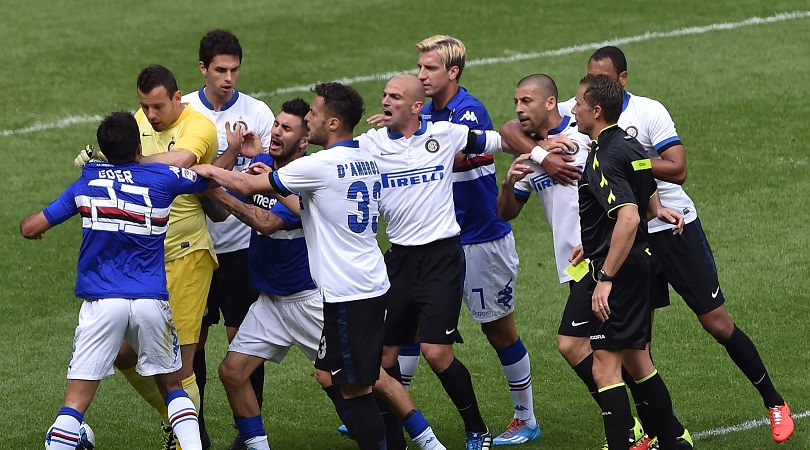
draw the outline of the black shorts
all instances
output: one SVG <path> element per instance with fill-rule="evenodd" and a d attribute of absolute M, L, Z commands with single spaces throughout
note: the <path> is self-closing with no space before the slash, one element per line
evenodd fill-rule
<path fill-rule="evenodd" d="M 592 266 L 589 265 L 589 272 L 578 282 L 569 281 L 570 287 L 569 296 L 564 309 L 561 322 L 558 331 L 559 335 L 578 337 L 590 337 L 591 325 L 598 321 L 592 310 L 591 301 L 593 290 L 595 283 L 593 277 Z"/>
<path fill-rule="evenodd" d="M 625 261 L 614 277 L 608 301 L 611 313 L 606 322 L 592 321 L 590 341 L 592 349 L 635 349 L 642 350 L 650 340 L 651 319 L 650 314 L 650 255 L 647 246 L 636 244 L 631 249 Z M 605 260 L 601 259 L 592 262 L 594 271 L 598 272 Z M 597 282 L 589 277 L 588 281 L 592 284 L 591 293 Z"/>
<path fill-rule="evenodd" d="M 649 242 L 655 258 L 656 271 L 651 283 L 652 303 L 655 309 L 669 304 L 667 284 L 671 285 L 697 315 L 705 314 L 724 304 L 724 297 L 720 287 L 715 261 L 699 220 L 697 219 L 684 226 L 683 234 L 674 235 L 668 230 L 649 234 Z M 667 293 L 664 301 L 663 292 Z"/>
<path fill-rule="evenodd" d="M 464 253 L 457 236 L 424 245 L 411 247 L 394 245 L 385 253 L 385 261 L 391 286 L 384 296 L 387 310 L 385 337 L 385 345 L 406 345 L 414 342 L 415 332 L 419 329 L 419 338 L 422 343 L 443 344 L 453 344 L 461 339 L 457 329 L 462 300 L 465 269 Z"/>
<path fill-rule="evenodd" d="M 247 314 L 249 307 L 258 299 L 258 292 L 253 291 L 249 286 L 248 273 L 248 250 L 244 249 L 216 255 L 220 266 L 214 271 L 207 300 L 207 306 L 201 323 L 205 327 L 220 323 L 220 310 L 224 319 L 224 326 L 229 327 L 239 327 Z"/>
<path fill-rule="evenodd" d="M 346 384 L 368 386 L 374 385 L 378 378 L 381 366 L 385 316 L 385 309 L 381 296 L 369 299 L 324 304 L 324 324 L 315 365 L 317 369 L 330 372 L 333 384 Z"/>

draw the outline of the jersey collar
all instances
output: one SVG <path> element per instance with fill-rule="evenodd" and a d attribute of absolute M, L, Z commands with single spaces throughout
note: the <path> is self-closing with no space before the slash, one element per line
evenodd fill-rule
<path fill-rule="evenodd" d="M 208 109 L 212 111 L 216 111 L 214 105 L 209 101 L 205 95 L 205 86 L 198 91 L 198 96 L 203 105 Z M 224 111 L 228 109 L 235 104 L 239 96 L 239 92 L 234 88 L 234 94 L 231 100 L 224 104 L 220 110 L 220 111 Z"/>
<path fill-rule="evenodd" d="M 420 119 L 420 128 L 413 134 L 416 136 L 424 134 L 426 131 L 427 125 L 427 121 Z M 400 133 L 393 133 L 389 130 L 387 130 L 388 137 L 392 140 L 396 140 L 404 137 L 404 134 Z"/>
<path fill-rule="evenodd" d="M 550 138 L 550 136 L 558 134 L 564 131 L 568 126 L 570 122 L 570 116 L 566 115 L 563 118 L 562 122 L 555 128 L 548 131 L 548 135 Z"/>
<path fill-rule="evenodd" d="M 622 112 L 624 112 L 628 105 L 631 97 L 631 95 L 629 92 L 625 91 L 624 93 L 622 109 Z"/>
<path fill-rule="evenodd" d="M 333 144 L 327 147 L 324 147 L 325 150 L 328 149 L 339 146 L 342 147 L 359 148 L 359 142 L 352 139 L 346 139 L 348 140 L 343 140 Z"/>

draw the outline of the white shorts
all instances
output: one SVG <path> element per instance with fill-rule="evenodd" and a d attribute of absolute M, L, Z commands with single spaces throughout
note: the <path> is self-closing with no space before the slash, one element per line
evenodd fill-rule
<path fill-rule="evenodd" d="M 171 318 L 171 310 L 167 301 L 152 299 L 131 299 L 109 298 L 91 301 L 84 301 L 80 310 L 79 319 L 74 338 L 73 353 L 67 371 L 67 378 L 81 380 L 99 380 L 114 373 L 113 363 L 124 340 L 131 344 L 138 356 L 136 371 L 143 376 L 172 373 L 181 369 L 180 350 L 176 331 Z"/>
<path fill-rule="evenodd" d="M 517 255 L 513 233 L 511 232 L 502 238 L 484 243 L 463 245 L 466 261 L 466 272 L 464 284 L 464 300 L 474 320 L 479 323 L 493 322 L 514 312 L 515 288 L 517 279 L 519 260 Z"/>
<path fill-rule="evenodd" d="M 297 346 L 313 364 L 316 359 L 324 322 L 323 313 L 323 298 L 318 290 L 306 290 L 289 296 L 278 296 L 261 292 L 257 300 L 251 306 L 228 350 L 280 363 L 293 345 Z"/>

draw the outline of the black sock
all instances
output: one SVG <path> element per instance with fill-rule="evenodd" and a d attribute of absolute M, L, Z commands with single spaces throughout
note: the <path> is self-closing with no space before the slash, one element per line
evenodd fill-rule
<path fill-rule="evenodd" d="M 331 385 L 331 386 L 322 388 L 332 402 L 335 407 L 336 412 L 338 416 L 342 423 L 346 426 L 350 433 L 349 424 L 348 425 L 347 420 L 343 415 L 344 407 L 343 403 L 344 401 L 339 385 Z"/>
<path fill-rule="evenodd" d="M 636 384 L 638 392 L 649 411 L 648 420 L 651 424 L 658 438 L 660 447 L 663 450 L 675 448 L 675 444 L 676 432 L 674 428 L 672 405 L 671 397 L 663 380 L 656 370 L 653 375 Z"/>
<path fill-rule="evenodd" d="M 723 345 L 731 358 L 759 392 L 766 407 L 771 407 L 784 404 L 784 400 L 774 387 L 761 358 L 755 346 L 748 336 L 741 330 L 735 324 L 735 328 L 728 340 L 724 342 L 718 342 Z"/>
<path fill-rule="evenodd" d="M 405 450 L 407 446 L 404 436 L 402 423 L 395 415 L 387 403 L 381 398 L 375 397 L 379 409 L 385 424 L 386 432 L 387 450 Z M 398 362 L 393 367 L 384 369 L 387 374 L 396 380 L 401 383 L 401 374 Z"/>
<path fill-rule="evenodd" d="M 385 450 L 386 446 L 385 425 L 372 393 L 342 400 L 343 412 L 342 417 L 345 417 L 347 426 L 351 433 L 352 437 L 356 442 L 361 450 Z"/>
<path fill-rule="evenodd" d="M 597 404 L 601 407 L 600 403 L 600 399 L 597 386 L 593 376 L 593 353 L 590 353 L 585 359 L 572 368 L 586 386 L 590 394 L 594 399 Z"/>
<path fill-rule="evenodd" d="M 634 405 L 640 421 L 646 434 L 652 437 L 657 436 L 656 423 L 650 418 L 651 412 L 648 402 L 645 399 L 634 379 L 626 369 L 622 366 L 622 377 L 627 387 L 630 391 Z"/>
<path fill-rule="evenodd" d="M 468 369 L 455 357 L 453 361 L 446 370 L 437 375 L 443 387 L 458 410 L 463 420 L 466 431 L 483 433 L 488 431 L 486 426 L 480 413 L 472 383 L 471 376 Z"/>
<path fill-rule="evenodd" d="M 599 393 L 601 400 L 602 414 L 606 439 L 610 450 L 627 450 L 630 446 L 633 439 L 633 433 L 632 426 L 628 429 L 628 423 L 633 423 L 629 400 L 623 383 L 600 391 Z"/>
<path fill-rule="evenodd" d="M 254 391 L 260 410 L 261 410 L 263 403 L 264 372 L 264 362 L 259 366 L 258 366 L 250 376 L 249 380 L 252 387 Z"/>
<path fill-rule="evenodd" d="M 196 382 L 199 390 L 200 404 L 198 416 L 199 427 L 201 431 L 205 430 L 204 407 L 204 394 L 207 381 L 207 371 L 205 349 L 201 348 L 196 351 L 193 358 L 192 368 L 196 378 Z"/>

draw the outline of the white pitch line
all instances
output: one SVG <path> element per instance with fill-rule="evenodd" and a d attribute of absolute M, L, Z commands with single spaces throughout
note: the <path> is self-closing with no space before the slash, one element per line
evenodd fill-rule
<path fill-rule="evenodd" d="M 759 419 L 757 420 L 750 420 L 737 425 L 730 426 L 692 433 L 691 435 L 694 440 L 698 440 L 704 438 L 714 436 L 720 436 L 743 431 L 769 424 L 769 420 L 765 419 Z M 799 413 L 792 414 L 793 420 L 804 418 L 810 416 L 810 410 Z"/>
<path fill-rule="evenodd" d="M 738 22 L 717 23 L 704 26 L 687 27 L 665 32 L 651 32 L 629 37 L 619 37 L 599 42 L 588 43 L 540 52 L 520 53 L 504 57 L 495 57 L 467 61 L 467 66 L 480 66 L 521 61 L 548 57 L 563 56 L 585 51 L 594 50 L 607 45 L 621 45 L 652 40 L 683 36 L 704 34 L 713 31 L 722 31 L 731 30 L 743 27 L 767 24 L 810 17 L 810 11 L 795 11 L 780 13 L 763 18 L 754 17 Z M 37 122 L 30 126 L 21 129 L 0 131 L 0 135 L 5 136 L 24 134 L 52 129 L 65 128 L 71 125 L 96 122 L 102 119 L 99 115 L 91 116 L 72 116 L 53 122 Z M 332 80 L 345 84 L 350 84 L 374 81 L 384 81 L 398 75 L 413 73 L 413 69 L 343 78 Z M 286 87 L 267 92 L 262 91 L 249 94 L 255 97 L 271 97 L 293 93 L 308 92 L 317 82 L 310 84 Z"/>

